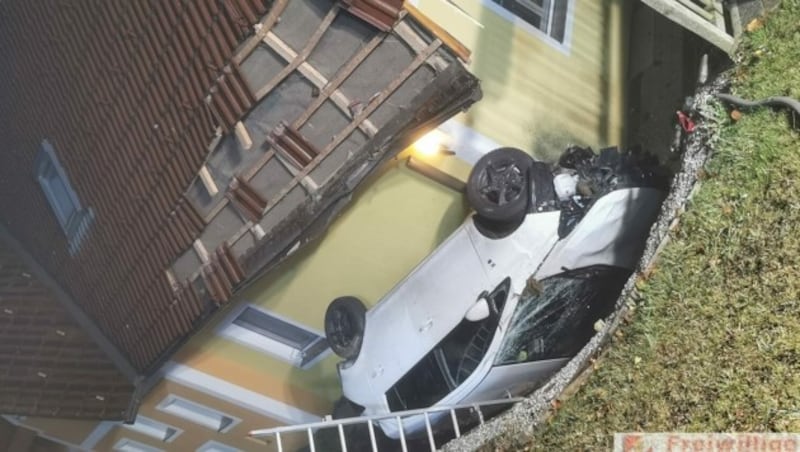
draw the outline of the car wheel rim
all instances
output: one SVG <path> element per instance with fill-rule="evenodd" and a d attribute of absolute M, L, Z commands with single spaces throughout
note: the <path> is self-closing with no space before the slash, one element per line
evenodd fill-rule
<path fill-rule="evenodd" d="M 480 175 L 479 182 L 480 187 L 479 191 L 482 198 L 491 203 L 498 206 L 503 206 L 517 199 L 524 191 L 525 180 L 523 172 L 521 168 L 513 162 L 490 162 L 485 168 Z"/>
<path fill-rule="evenodd" d="M 330 337 L 334 342 L 344 347 L 348 346 L 352 339 L 352 325 L 349 316 L 340 311 L 335 311 L 332 319 Z"/>

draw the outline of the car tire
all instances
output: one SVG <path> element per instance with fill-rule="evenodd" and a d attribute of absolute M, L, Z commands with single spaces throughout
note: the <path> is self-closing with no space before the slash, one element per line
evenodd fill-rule
<path fill-rule="evenodd" d="M 470 174 L 467 184 L 466 190 L 468 201 L 477 214 L 485 219 L 497 222 L 515 222 L 524 217 L 530 202 L 529 171 L 533 161 L 530 155 L 521 150 L 514 148 L 498 148 L 486 154 L 477 161 Z"/>
<path fill-rule="evenodd" d="M 364 408 L 345 397 L 341 397 L 334 403 L 331 415 L 333 419 L 342 419 L 356 417 L 360 416 L 363 412 Z"/>
<path fill-rule="evenodd" d="M 487 238 L 494 240 L 502 239 L 512 234 L 521 225 L 524 220 L 524 217 L 512 222 L 508 221 L 502 222 L 489 220 L 479 215 L 473 215 L 472 219 L 475 227 L 480 234 Z"/>
<path fill-rule="evenodd" d="M 366 307 L 358 298 L 350 296 L 338 297 L 331 302 L 326 311 L 324 323 L 326 338 L 333 352 L 345 360 L 355 359 L 359 354 L 363 338 L 366 319 Z"/>
<path fill-rule="evenodd" d="M 372 449 L 369 429 L 365 421 L 364 423 L 348 424 L 342 426 L 347 448 L 347 450 L 359 451 Z M 359 405 L 343 396 L 335 402 L 331 415 L 332 419 L 342 419 L 353 418 L 361 416 L 365 408 Z M 328 431 L 335 434 L 335 440 L 329 443 L 332 447 L 317 448 L 317 450 L 322 450 L 334 452 L 341 451 L 341 440 L 338 435 L 338 430 L 335 428 L 327 428 Z M 375 438 L 380 450 L 388 448 L 381 430 L 379 428 L 374 431 Z"/>
<path fill-rule="evenodd" d="M 323 427 L 315 430 L 314 437 L 315 450 L 338 452 L 342 450 L 338 429 L 335 425 L 331 427 Z M 347 424 L 342 426 L 347 443 L 347 450 L 367 450 L 370 446 L 368 437 L 369 435 L 367 428 L 357 424 Z M 332 419 L 342 419 L 356 417 L 360 416 L 364 408 L 356 404 L 345 397 L 341 397 L 334 403 L 331 415 Z M 298 450 L 298 452 L 308 452 L 312 449 L 308 448 Z"/>

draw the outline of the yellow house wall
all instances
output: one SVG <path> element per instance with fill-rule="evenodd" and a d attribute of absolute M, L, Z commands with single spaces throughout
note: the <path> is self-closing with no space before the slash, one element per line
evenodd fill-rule
<path fill-rule="evenodd" d="M 324 308 L 334 298 L 344 295 L 358 296 L 369 307 L 376 302 L 459 225 L 465 217 L 466 209 L 462 195 L 408 169 L 403 160 L 399 159 L 380 173 L 371 185 L 354 199 L 350 209 L 335 223 L 322 240 L 306 248 L 280 271 L 257 282 L 242 296 L 264 307 L 284 313 L 313 328 L 322 329 Z M 321 311 L 312 307 L 322 307 Z"/>
<path fill-rule="evenodd" d="M 259 428 L 266 428 L 278 425 L 275 421 L 236 405 L 170 381 L 165 380 L 158 384 L 148 396 L 139 409 L 139 415 L 167 424 L 183 431 L 171 443 L 163 442 L 120 425 L 114 427 L 96 446 L 97 451 L 110 451 L 119 440 L 125 438 L 137 441 L 160 449 L 172 451 L 194 451 L 208 441 L 213 440 L 243 450 L 262 450 L 266 451 L 277 450 L 274 444 L 265 445 L 248 438 L 249 431 Z M 156 406 L 170 394 L 179 396 L 220 411 L 226 414 L 243 420 L 226 433 L 220 433 L 206 427 L 156 409 Z M 285 450 L 296 450 L 297 446 L 304 444 L 304 438 L 289 438 L 289 442 L 284 442 Z"/>
<path fill-rule="evenodd" d="M 239 294 L 236 303 L 251 303 L 297 322 L 322 334 L 324 313 L 329 302 L 338 296 L 351 295 L 359 297 L 369 306 L 374 304 L 425 257 L 464 220 L 467 209 L 462 195 L 406 168 L 405 153 L 385 166 L 360 189 L 348 209 L 333 224 L 323 237 L 292 255 L 280 268 L 259 280 Z M 300 369 L 280 359 L 217 335 L 218 328 L 229 316 L 224 312 L 178 352 L 172 360 L 319 416 L 329 415 L 333 402 L 341 395 L 336 369 L 337 357 L 331 354 L 309 369 Z M 466 175 L 466 164 L 448 160 L 455 157 L 433 157 L 432 163 L 446 165 L 453 174 Z"/>
<path fill-rule="evenodd" d="M 624 128 L 624 101 L 625 33 L 623 0 L 572 0 L 571 41 L 560 50 L 555 42 L 525 26 L 519 26 L 498 14 L 485 4 L 490 0 L 419 0 L 416 5 L 424 13 L 443 26 L 474 53 L 469 68 L 482 82 L 484 98 L 457 119 L 462 123 L 493 139 L 502 145 L 518 147 L 541 157 L 553 158 L 569 143 L 599 146 L 622 143 Z M 458 5 L 464 12 L 459 11 L 452 3 Z"/>
<path fill-rule="evenodd" d="M 95 428 L 99 423 L 95 421 L 72 420 L 55 418 L 48 418 L 28 417 L 21 423 L 26 427 L 47 433 L 47 435 L 72 444 L 80 445 L 85 439 Z"/>
<path fill-rule="evenodd" d="M 290 257 L 278 270 L 259 280 L 240 294 L 236 303 L 252 303 L 322 332 L 324 311 L 331 299 L 343 295 L 357 295 L 369 306 L 375 303 L 425 257 L 464 220 L 468 210 L 462 195 L 411 170 L 404 164 L 409 153 L 405 153 L 388 164 L 361 187 L 349 208 L 333 224 L 323 237 Z M 289 404 L 320 417 L 330 413 L 332 404 L 341 394 L 335 365 L 339 359 L 332 355 L 305 371 L 286 362 L 217 335 L 220 324 L 226 321 L 229 312 L 222 312 L 173 357 L 174 361 L 252 391 Z M 96 450 L 109 450 L 123 437 L 166 450 L 192 450 L 211 439 L 245 450 L 252 450 L 260 445 L 246 438 L 248 430 L 278 425 L 277 421 L 169 380 L 163 380 L 145 397 L 138 414 L 185 430 L 174 442 L 164 443 L 121 426 L 114 427 L 97 443 Z M 245 420 L 228 433 L 222 434 L 154 409 L 170 392 Z M 72 444 L 81 444 L 98 424 L 90 422 L 30 419 L 28 423 Z M 467 165 L 448 156 L 419 157 L 463 179 L 469 170 Z"/>

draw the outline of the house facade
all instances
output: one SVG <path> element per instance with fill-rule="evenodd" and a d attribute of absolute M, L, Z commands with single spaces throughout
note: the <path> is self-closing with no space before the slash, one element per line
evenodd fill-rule
<path fill-rule="evenodd" d="M 446 25 L 449 32 L 473 52 L 469 68 L 481 80 L 484 97 L 480 103 L 448 123 L 443 129 L 451 135 L 453 148 L 475 146 L 479 153 L 494 145 L 512 146 L 524 149 L 543 159 L 553 159 L 570 143 L 596 147 L 621 144 L 624 140 L 628 23 L 632 3 L 617 1 L 560 0 L 533 1 L 503 0 L 414 0 L 414 4 L 435 21 Z"/>
<path fill-rule="evenodd" d="M 87 319 L 71 324 L 80 331 L 95 325 L 86 340 L 119 382 L 114 415 L 60 416 L 56 413 L 5 408 L 6 420 L 70 447 L 88 450 L 264 450 L 265 444 L 246 435 L 252 429 L 320 420 L 340 395 L 335 358 L 324 342 L 323 315 L 328 302 L 339 295 L 355 295 L 372 306 L 459 225 L 468 211 L 461 191 L 471 163 L 498 145 L 518 147 L 550 159 L 569 143 L 601 145 L 623 140 L 625 42 L 623 2 L 576 0 L 525 1 L 475 0 L 417 0 L 387 18 L 369 8 L 371 1 L 205 1 L 196 10 L 179 1 L 159 10 L 159 2 L 89 2 L 79 7 L 0 3 L 0 30 L 5 60 L 15 62 L 5 69 L 1 111 L 5 130 L 15 130 L 5 158 L 17 166 L 4 170 L 1 212 L 9 241 L 42 268 L 17 272 L 52 278 L 46 290 L 61 291 Z M 422 91 L 457 62 L 481 79 L 482 101 L 451 102 L 456 108 L 426 113 L 437 125 L 469 106 L 433 132 L 436 151 L 428 154 L 421 143 L 397 154 L 429 129 L 406 121 L 402 127 L 415 132 L 390 140 L 394 147 L 355 191 L 349 207 L 320 225 L 319 241 L 280 236 L 310 221 L 288 217 L 313 193 L 327 194 L 324 187 L 344 165 L 366 143 L 375 143 L 401 114 L 389 108 L 404 99 L 403 89 Z M 363 79 L 378 79 L 376 87 L 345 76 L 336 90 L 327 88 L 352 58 L 362 58 Z M 43 35 L 29 41 L 24 22 L 13 25 L 12 18 L 38 17 L 53 21 Z M 370 62 L 366 49 L 405 48 L 402 58 Z M 295 123 L 284 126 L 269 114 L 277 108 L 293 108 Z M 345 55 L 314 50 L 352 39 Z M 342 157 L 330 165 L 317 164 L 319 154 Z M 251 251 L 270 239 L 282 246 Z M 71 97 L 49 103 L 52 93 Z M 45 91 L 23 80 L 41 80 Z M 50 69 L 40 59 L 57 62 Z"/>

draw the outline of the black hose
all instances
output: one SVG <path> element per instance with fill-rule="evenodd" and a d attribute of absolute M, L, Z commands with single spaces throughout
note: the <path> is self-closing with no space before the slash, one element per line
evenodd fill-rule
<path fill-rule="evenodd" d="M 723 94 L 719 93 L 715 96 L 722 101 L 731 104 L 740 108 L 749 109 L 765 106 L 789 108 L 800 114 L 800 101 L 789 97 L 777 96 L 779 97 L 771 97 L 757 101 L 750 101 L 728 94 Z"/>

